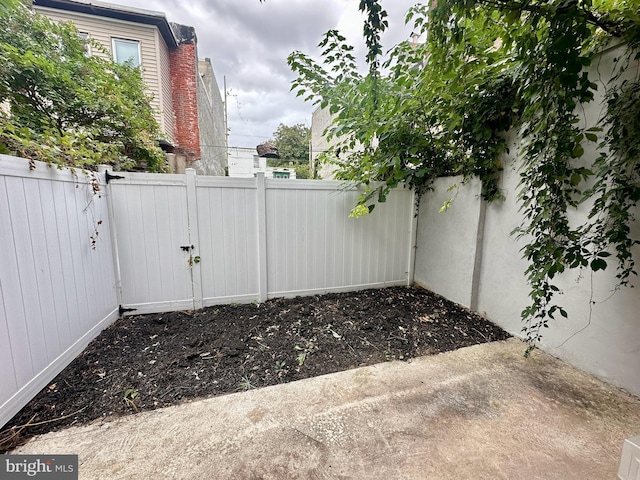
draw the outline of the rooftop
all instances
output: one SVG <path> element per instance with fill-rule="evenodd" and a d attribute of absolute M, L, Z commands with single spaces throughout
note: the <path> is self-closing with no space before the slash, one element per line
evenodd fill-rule
<path fill-rule="evenodd" d="M 98 1 L 76 0 L 33 0 L 35 6 L 45 7 L 92 15 L 150 25 L 157 27 L 166 43 L 171 48 L 175 47 L 180 43 L 174 32 L 164 13 L 155 11 Z"/>

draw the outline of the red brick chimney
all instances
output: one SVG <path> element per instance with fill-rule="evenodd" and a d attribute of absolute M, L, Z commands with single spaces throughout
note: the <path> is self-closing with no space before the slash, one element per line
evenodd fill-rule
<path fill-rule="evenodd" d="M 171 24 L 179 39 L 178 48 L 170 50 L 170 70 L 172 90 L 172 97 L 175 116 L 175 130 L 174 135 L 175 153 L 181 153 L 187 156 L 188 161 L 193 161 L 199 159 L 201 155 L 200 149 L 197 98 L 197 58 L 195 30 L 191 27 L 175 24 Z"/>

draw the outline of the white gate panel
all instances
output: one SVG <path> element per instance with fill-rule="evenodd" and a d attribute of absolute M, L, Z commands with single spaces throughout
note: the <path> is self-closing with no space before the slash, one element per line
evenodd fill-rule
<path fill-rule="evenodd" d="M 180 248 L 190 246 L 186 184 L 186 175 L 148 174 L 136 174 L 126 173 L 124 179 L 110 182 L 110 186 L 118 248 L 121 282 L 121 302 L 124 307 L 135 309 L 135 313 L 145 313 L 194 308 L 190 260 L 191 251 Z"/>
<path fill-rule="evenodd" d="M 229 178 L 197 177 L 197 200 L 198 236 L 197 249 L 200 259 L 200 280 L 202 284 L 203 305 L 208 305 L 256 300 L 259 295 L 258 223 L 256 199 L 257 188 L 255 180 Z"/>

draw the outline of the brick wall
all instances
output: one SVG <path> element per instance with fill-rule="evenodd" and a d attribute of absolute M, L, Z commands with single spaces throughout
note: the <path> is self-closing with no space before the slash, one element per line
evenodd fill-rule
<path fill-rule="evenodd" d="M 173 102 L 175 115 L 175 152 L 187 155 L 189 162 L 201 158 L 199 135 L 196 73 L 197 72 L 196 61 L 196 48 L 195 41 L 180 43 L 177 49 L 170 50 L 170 64 Z"/>

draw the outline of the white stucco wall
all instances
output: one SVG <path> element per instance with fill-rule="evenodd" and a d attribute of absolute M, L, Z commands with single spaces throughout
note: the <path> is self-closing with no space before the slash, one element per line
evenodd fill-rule
<path fill-rule="evenodd" d="M 474 296 L 478 310 L 514 336 L 522 336 L 521 312 L 528 304 L 529 289 L 524 273 L 528 265 L 522 257 L 521 250 L 525 243 L 511 235 L 512 230 L 523 223 L 517 199 L 519 176 L 517 158 L 505 158 L 501 186 L 505 199 L 487 204 L 481 240 L 476 242 L 478 219 L 482 217 L 477 182 L 462 186 L 453 206 L 445 213 L 437 213 L 441 205 L 455 193 L 446 191 L 455 179 L 439 179 L 435 185 L 435 191 L 423 196 L 420 207 L 415 272 L 415 282 L 468 307 Z M 555 284 L 562 290 L 556 300 L 567 309 L 569 317 L 550 320 L 549 329 L 543 329 L 542 349 L 635 394 L 640 395 L 640 281 L 634 275 L 630 283 L 636 288 L 625 288 L 612 294 L 616 286 L 615 257 L 611 256 L 608 270 L 593 273 L 589 270 L 570 270 L 556 278 Z M 610 49 L 594 66 L 592 72 L 596 81 L 607 81 L 601 75 L 608 70 L 612 57 L 621 53 Z M 593 123 L 601 113 L 602 105 L 595 101 L 584 110 L 584 117 Z M 589 205 L 582 205 L 579 209 L 569 212 L 571 221 L 581 223 L 586 221 Z M 631 232 L 632 238 L 640 238 L 640 212 L 636 212 L 636 219 Z M 640 247 L 634 247 L 635 262 L 640 266 Z M 587 147 L 586 161 L 595 156 L 592 146 L 590 152 Z M 474 293 L 471 285 L 475 272 L 477 289 Z M 518 144 L 509 146 L 512 154 L 518 151 Z M 475 262 L 476 253 L 481 261 Z"/>
<path fill-rule="evenodd" d="M 567 319 L 558 316 L 543 333 L 542 349 L 635 394 L 640 394 L 640 284 L 637 277 L 632 277 L 633 288 L 624 288 L 612 294 L 616 284 L 614 261 L 610 261 L 610 267 L 604 272 L 572 270 L 560 275 L 555 283 L 562 290 L 557 299 L 566 309 L 569 315 Z M 462 186 L 453 206 L 446 213 L 438 213 L 439 208 L 453 193 L 445 191 L 455 179 L 438 179 L 435 191 L 423 196 L 419 212 L 415 275 L 416 283 L 467 307 L 471 304 L 478 221 L 480 212 L 479 187 L 475 182 Z M 514 336 L 522 336 L 521 312 L 528 303 L 529 290 L 524 273 L 528 265 L 520 252 L 525 243 L 511 235 L 512 230 L 522 224 L 523 218 L 518 210 L 517 195 L 518 174 L 513 161 L 506 164 L 501 186 L 507 199 L 487 205 L 482 240 L 479 244 L 482 261 L 478 268 L 477 310 Z M 634 238 L 640 238 L 640 220 L 636 220 L 631 231 Z M 574 213 L 575 220 L 586 218 L 586 207 Z M 640 265 L 640 248 L 635 247 L 635 259 Z"/>
<path fill-rule="evenodd" d="M 556 298 L 566 309 L 569 315 L 567 319 L 560 317 L 550 321 L 550 329 L 544 329 L 542 347 L 545 351 L 640 395 L 640 296 L 637 289 L 640 285 L 636 276 L 632 280 L 633 288 L 625 288 L 612 295 L 616 282 L 614 261 L 610 261 L 610 266 L 607 270 L 593 273 L 589 270 L 570 270 L 559 276 L 556 284 L 563 293 Z M 523 308 L 528 305 L 529 288 L 523 273 L 527 266 L 520 250 L 524 245 L 524 241 L 518 241 L 509 233 L 522 223 L 516 202 L 518 175 L 513 168 L 507 168 L 502 182 L 507 199 L 503 202 L 489 205 L 487 211 L 483 247 L 483 260 L 479 278 L 478 309 L 512 334 L 520 336 L 522 326 L 520 315 Z M 636 221 L 631 234 L 637 238 L 640 234 L 640 222 Z M 586 207 L 575 214 L 586 220 Z M 636 262 L 640 261 L 640 248 L 635 248 Z"/>
<path fill-rule="evenodd" d="M 421 254 L 415 266 L 415 282 L 424 287 L 434 291 L 457 303 L 469 308 L 471 304 L 472 289 L 472 279 L 476 246 L 476 238 L 480 209 L 480 203 L 477 198 L 480 193 L 480 182 L 475 180 L 466 185 L 461 185 L 461 176 L 436 179 L 434 192 L 423 197 L 420 203 L 417 236 L 417 252 Z M 445 202 L 456 197 L 447 211 L 439 212 Z M 458 186 L 448 192 L 452 185 Z M 446 231 L 446 241 L 442 236 Z"/>

